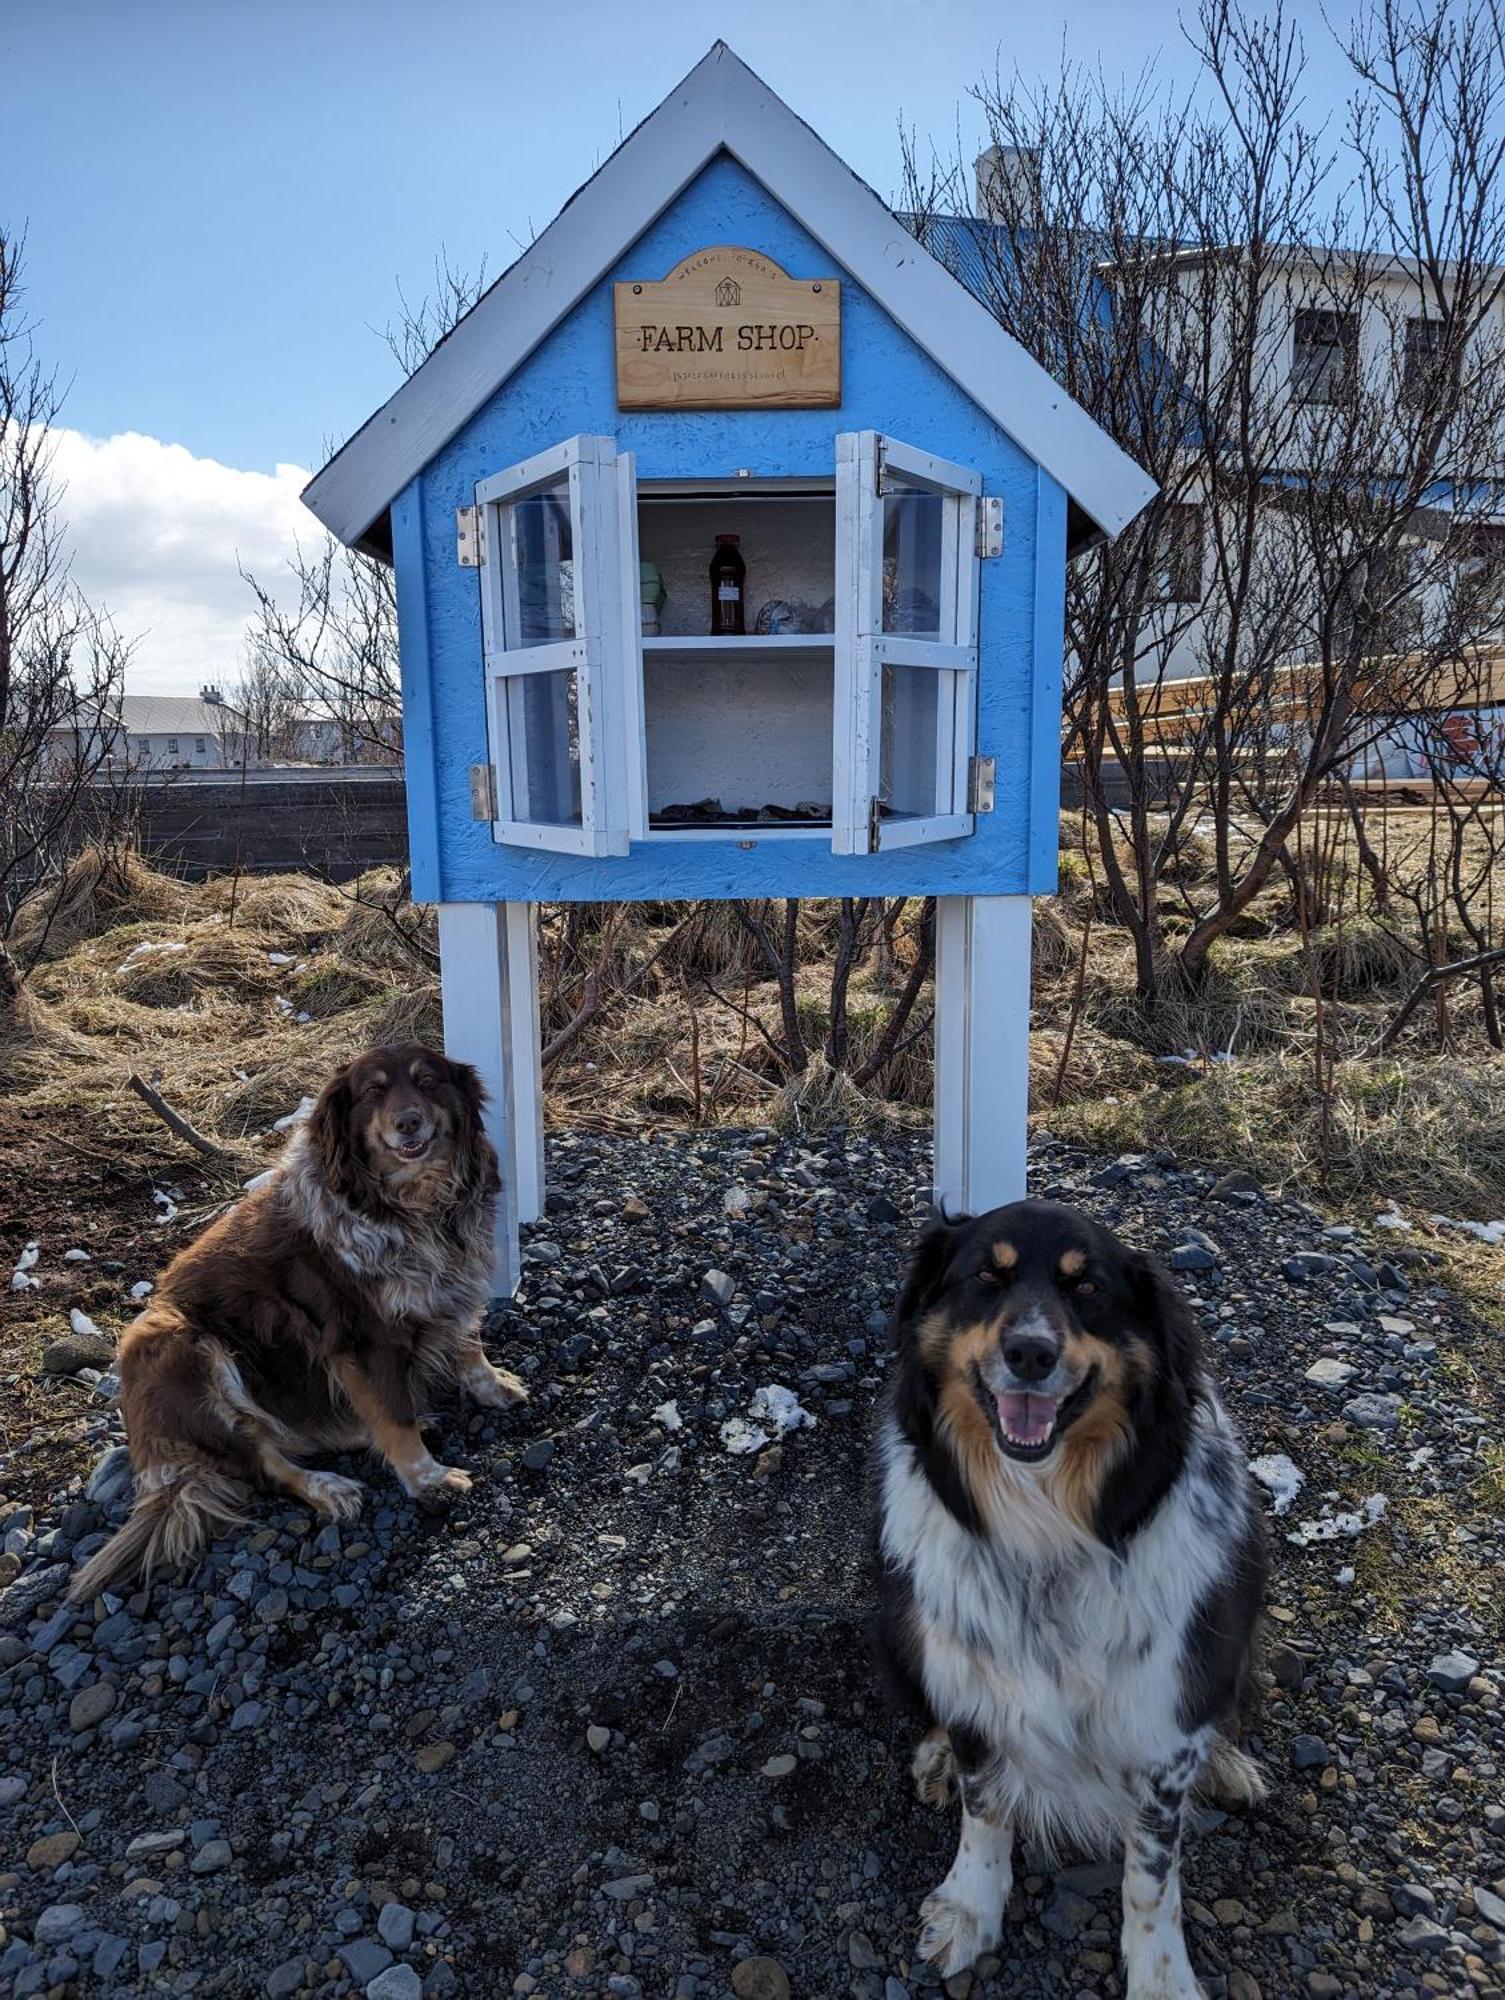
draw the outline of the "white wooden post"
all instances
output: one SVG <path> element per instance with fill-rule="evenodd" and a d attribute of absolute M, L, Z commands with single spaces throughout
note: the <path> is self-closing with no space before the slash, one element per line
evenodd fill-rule
<path fill-rule="evenodd" d="M 529 903 L 504 904 L 505 963 L 509 997 L 510 1048 L 509 1065 L 514 1112 L 513 1175 L 519 1222 L 527 1225 L 543 1215 L 545 1187 L 541 1035 L 537 961 L 536 905 Z"/>
<path fill-rule="evenodd" d="M 517 1113 L 512 1086 L 511 980 L 508 975 L 508 931 L 503 905 L 441 902 L 438 908 L 445 1053 L 476 1067 L 489 1095 L 485 1126 L 499 1158 L 502 1187 L 497 1209 L 495 1297 L 511 1297 L 520 1274 L 519 1216 L 515 1172 Z"/>
<path fill-rule="evenodd" d="M 1027 894 L 996 897 L 945 896 L 937 898 L 934 1117 L 934 1192 L 942 1213 L 975 1213 L 1024 1197 L 1026 1187 L 1030 973 L 1032 900 Z"/>

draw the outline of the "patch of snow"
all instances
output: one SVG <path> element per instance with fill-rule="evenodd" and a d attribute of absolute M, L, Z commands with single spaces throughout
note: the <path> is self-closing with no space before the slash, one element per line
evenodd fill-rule
<path fill-rule="evenodd" d="M 17 1292 L 40 1288 L 40 1281 L 29 1275 L 40 1258 L 40 1245 L 36 1240 L 26 1244 L 13 1269 L 10 1280 L 10 1289 Z"/>
<path fill-rule="evenodd" d="M 1377 1522 L 1385 1513 L 1388 1503 L 1385 1495 L 1376 1493 L 1363 1500 L 1358 1511 L 1334 1513 L 1326 1507 L 1320 1516 L 1301 1523 L 1285 1537 L 1292 1544 L 1302 1547 L 1343 1538 L 1352 1539 Z"/>
<path fill-rule="evenodd" d="M 153 1189 L 153 1200 L 161 1211 L 157 1219 L 161 1224 L 169 1223 L 176 1219 L 179 1212 L 179 1205 L 162 1189 Z"/>
<path fill-rule="evenodd" d="M 171 955 L 184 953 L 187 948 L 184 941 L 170 941 L 158 942 L 144 941 L 139 943 L 130 951 L 117 969 L 117 977 L 145 957 L 164 954 Z"/>
<path fill-rule="evenodd" d="M 251 1177 L 243 1183 L 243 1189 L 248 1192 L 253 1191 L 269 1183 L 276 1175 L 278 1169 L 274 1167 L 265 1170 Z"/>
<path fill-rule="evenodd" d="M 91 1254 L 80 1247 L 73 1247 L 64 1253 L 63 1261 L 74 1263 L 86 1263 L 92 1261 Z"/>
<path fill-rule="evenodd" d="M 776 1434 L 781 1436 L 797 1428 L 814 1428 L 816 1420 L 812 1414 L 801 1405 L 793 1391 L 779 1384 L 769 1384 L 757 1390 L 753 1398 L 750 1411 L 752 1418 L 773 1424 Z"/>
<path fill-rule="evenodd" d="M 128 1295 L 131 1299 L 139 1302 L 152 1294 L 155 1288 L 153 1281 L 141 1280 L 130 1286 Z"/>
<path fill-rule="evenodd" d="M 293 955 L 285 952 L 277 951 L 269 951 L 266 955 L 269 963 L 275 966 L 288 966 L 294 963 Z"/>
<path fill-rule="evenodd" d="M 720 1426 L 720 1435 L 725 1448 L 730 1454 L 741 1455 L 757 1451 L 770 1442 L 768 1433 L 751 1425 L 744 1418 L 732 1417 Z"/>
<path fill-rule="evenodd" d="M 1272 1494 L 1273 1511 L 1277 1516 L 1287 1512 L 1305 1481 L 1305 1475 L 1286 1454 L 1274 1453 L 1261 1455 L 1250 1461 L 1249 1469 L 1254 1478 Z"/>
<path fill-rule="evenodd" d="M 1410 1233 L 1414 1226 L 1396 1211 L 1386 1211 L 1376 1215 L 1374 1219 L 1374 1227 L 1389 1231 Z"/>
<path fill-rule="evenodd" d="M 660 1405 L 651 1412 L 653 1420 L 670 1432 L 676 1432 L 683 1428 L 683 1419 L 678 1409 L 676 1401 L 671 1399 Z"/>
<path fill-rule="evenodd" d="M 72 1330 L 77 1336 L 103 1338 L 101 1330 L 89 1315 L 77 1307 L 70 1309 L 69 1319 Z"/>
<path fill-rule="evenodd" d="M 314 1097 L 305 1095 L 293 1111 L 274 1121 L 271 1129 L 275 1131 L 286 1131 L 307 1117 L 314 1107 L 316 1101 Z"/>
<path fill-rule="evenodd" d="M 1452 1230 L 1469 1235 L 1491 1247 L 1498 1247 L 1505 1243 L 1505 1219 L 1483 1222 L 1452 1218 L 1439 1214 L 1433 1214 L 1429 1219 L 1434 1227 Z"/>

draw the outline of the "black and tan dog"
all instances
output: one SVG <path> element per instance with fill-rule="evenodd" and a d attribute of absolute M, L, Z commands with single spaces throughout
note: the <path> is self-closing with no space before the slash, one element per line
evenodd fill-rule
<path fill-rule="evenodd" d="M 952 1870 L 923 1906 L 922 1952 L 950 1977 L 998 1944 L 1010 1886 L 1013 1833 L 1125 1850 L 1123 1945 L 1129 2000 L 1191 2000 L 1199 1993 L 1183 1940 L 1177 1864 L 1184 1800 L 1204 1777 L 1247 1801 L 1262 1792 L 1257 1770 L 1232 1741 L 1253 1650 L 1264 1576 L 1263 1525 L 1241 1445 L 1217 1398 L 1185 1301 L 1157 1265 L 1081 1215 L 1057 1204 L 1023 1202 L 928 1232 L 918 1247 L 897 1314 L 897 1363 L 878 1436 L 875 1467 L 882 1631 L 889 1664 L 929 1727 L 914 1764 L 921 1796 L 939 1802 L 960 1789 L 962 1834 Z"/>
<path fill-rule="evenodd" d="M 371 1447 L 385 1457 L 407 1494 L 428 1501 L 468 1491 L 469 1475 L 434 1461 L 417 1427 L 425 1396 L 445 1378 L 456 1378 L 479 1402 L 500 1407 L 524 1398 L 522 1383 L 486 1360 L 478 1331 L 491 1286 L 498 1161 L 482 1127 L 483 1092 L 474 1071 L 419 1044 L 371 1049 L 329 1082 L 270 1180 L 244 1198 L 175 1258 L 120 1346 L 121 1398 L 135 1479 L 136 1504 L 127 1524 L 79 1571 L 70 1593 L 79 1600 L 137 1571 L 184 1563 L 212 1534 L 245 1519 L 251 1488 L 282 1488 L 331 1517 L 354 1515 L 363 1495 L 357 1481 L 299 1462 L 320 1452 Z"/>

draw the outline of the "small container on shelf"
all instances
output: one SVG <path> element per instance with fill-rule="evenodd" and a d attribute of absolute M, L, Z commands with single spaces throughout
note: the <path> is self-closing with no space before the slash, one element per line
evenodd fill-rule
<path fill-rule="evenodd" d="M 745 633 L 745 589 L 746 567 L 739 548 L 740 534 L 719 532 L 715 537 L 716 547 L 710 566 L 710 631 L 713 636 L 737 636 Z"/>
<path fill-rule="evenodd" d="M 666 594 L 658 567 L 654 562 L 640 562 L 641 630 L 643 636 L 657 636 L 660 630 L 659 614 L 665 601 Z"/>

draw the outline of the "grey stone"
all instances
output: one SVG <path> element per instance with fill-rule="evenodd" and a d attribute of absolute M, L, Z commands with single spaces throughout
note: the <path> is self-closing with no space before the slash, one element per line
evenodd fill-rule
<path fill-rule="evenodd" d="M 1286 1277 L 1295 1283 L 1308 1283 L 1339 1268 L 1339 1260 L 1332 1255 L 1318 1252 L 1298 1252 L 1283 1260 L 1282 1269 Z"/>
<path fill-rule="evenodd" d="M 1342 1415 L 1351 1422 L 1363 1428 L 1392 1432 L 1398 1427 L 1401 1406 L 1401 1397 L 1392 1393 L 1366 1392 L 1343 1404 Z"/>
<path fill-rule="evenodd" d="M 1398 1885 L 1393 1891 L 1391 1898 L 1394 1909 L 1400 1916 L 1434 1915 L 1436 1907 L 1436 1898 L 1432 1891 L 1423 1884 L 1409 1882 Z"/>
<path fill-rule="evenodd" d="M 629 1901 L 641 1895 L 653 1886 L 654 1876 L 650 1873 L 638 1873 L 617 1878 L 602 1884 L 601 1893 L 613 1901 Z"/>
<path fill-rule="evenodd" d="M 47 1906 L 38 1916 L 32 1929 L 35 1944 L 48 1946 L 59 1943 L 73 1934 L 84 1921 L 84 1911 L 81 1905 L 63 1903 Z"/>
<path fill-rule="evenodd" d="M 1201 1244 L 1189 1242 L 1175 1246 L 1168 1255 L 1169 1266 L 1174 1271 L 1190 1273 L 1207 1271 L 1216 1267 L 1218 1259 L 1215 1253 Z"/>
<path fill-rule="evenodd" d="M 1329 1749 L 1323 1740 L 1313 1735 L 1302 1733 L 1293 1738 L 1290 1752 L 1293 1768 L 1303 1770 L 1324 1767 L 1329 1761 Z"/>
<path fill-rule="evenodd" d="M 1449 1931 L 1425 1915 L 1418 1915 L 1411 1918 L 1397 1934 L 1398 1941 L 1404 1949 L 1425 1956 L 1435 1956 L 1446 1950 L 1451 1942 Z"/>
<path fill-rule="evenodd" d="M 58 1562 L 19 1577 L 0 1594 L 0 1629 L 9 1629 L 19 1626 L 33 1611 L 56 1595 L 65 1586 L 68 1576 L 68 1565 Z"/>
<path fill-rule="evenodd" d="M 288 2000 L 305 1982 L 307 1961 L 301 1956 L 284 1962 L 273 1970 L 267 1977 L 264 1990 L 270 2000 Z"/>
<path fill-rule="evenodd" d="M 422 1992 L 422 1984 L 418 1974 L 412 1967 L 398 1964 L 388 1968 L 371 1981 L 364 1989 L 368 2000 L 418 2000 Z"/>
<path fill-rule="evenodd" d="M 1327 1389 L 1340 1390 L 1347 1387 L 1357 1371 L 1353 1365 L 1336 1359 L 1324 1357 L 1319 1359 L 1304 1372 L 1304 1379 L 1308 1382 Z"/>
<path fill-rule="evenodd" d="M 83 1368 L 104 1369 L 114 1360 L 114 1344 L 102 1335 L 69 1333 L 55 1339 L 44 1348 L 41 1363 L 44 1373 L 62 1376 L 73 1376 Z"/>
<path fill-rule="evenodd" d="M 1444 1692 L 1458 1694 L 1466 1692 L 1469 1683 L 1479 1671 L 1479 1661 L 1460 1651 L 1454 1650 L 1433 1657 L 1428 1668 L 1428 1677 L 1432 1684 Z"/>
<path fill-rule="evenodd" d="M 404 1951 L 412 1944 L 416 1919 L 413 1910 L 400 1902 L 391 1901 L 382 1906 L 378 1919 L 378 1932 L 383 1942 L 394 1951 Z"/>
<path fill-rule="evenodd" d="M 69 1708 L 69 1725 L 75 1733 L 80 1733 L 96 1725 L 112 1712 L 118 1700 L 117 1690 L 109 1682 L 99 1681 L 75 1693 Z"/>
<path fill-rule="evenodd" d="M 1472 1891 L 1476 1911 L 1480 1919 L 1505 1933 L 1505 1898 L 1482 1886 L 1476 1885 Z"/>
<path fill-rule="evenodd" d="M 726 1273 L 713 1268 L 704 1274 L 701 1281 L 701 1292 L 705 1298 L 723 1308 L 730 1306 L 735 1295 L 736 1287 L 735 1280 Z"/>
<path fill-rule="evenodd" d="M 379 1973 L 392 1964 L 392 1953 L 384 1946 L 371 1938 L 359 1938 L 340 1948 L 338 1954 L 353 1980 L 364 1986 L 374 1979 Z"/>
<path fill-rule="evenodd" d="M 222 1839 L 210 1839 L 203 1844 L 193 1856 L 189 1864 L 192 1872 L 196 1874 L 215 1872 L 229 1864 L 232 1858 L 232 1850 L 229 1841 Z"/>

